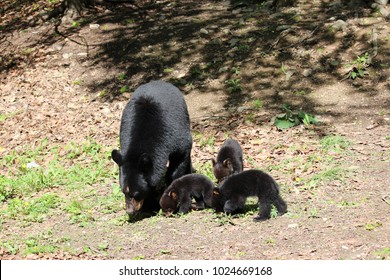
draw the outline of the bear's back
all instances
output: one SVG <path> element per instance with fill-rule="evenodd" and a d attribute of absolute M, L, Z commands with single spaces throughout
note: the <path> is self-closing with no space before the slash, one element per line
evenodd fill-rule
<path fill-rule="evenodd" d="M 124 109 L 121 122 L 121 136 L 120 134 L 121 147 L 127 147 L 138 152 L 149 152 L 155 147 L 160 147 L 160 143 L 164 143 L 164 146 L 177 145 L 191 147 L 192 141 L 190 130 L 190 124 L 187 106 L 183 96 L 179 89 L 171 84 L 161 81 L 152 81 L 137 88 L 132 97 Z M 126 153 L 133 151 L 124 151 Z"/>

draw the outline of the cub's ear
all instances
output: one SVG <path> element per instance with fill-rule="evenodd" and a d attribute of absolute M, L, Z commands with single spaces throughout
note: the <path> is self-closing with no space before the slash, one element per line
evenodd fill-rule
<path fill-rule="evenodd" d="M 232 162 L 230 158 L 228 158 L 223 161 L 223 166 L 228 168 L 231 169 L 232 167 Z"/>
<path fill-rule="evenodd" d="M 114 162 L 118 164 L 120 167 L 123 163 L 123 158 L 119 150 L 114 149 L 111 154 L 111 156 Z"/>
<path fill-rule="evenodd" d="M 214 160 L 216 159 L 211 159 L 213 167 L 218 163 Z"/>
<path fill-rule="evenodd" d="M 172 191 L 168 193 L 168 196 L 172 198 L 173 200 L 177 200 L 177 193 L 174 191 Z"/>
<path fill-rule="evenodd" d="M 138 162 L 138 166 L 139 170 L 143 172 L 147 172 L 147 171 L 151 170 L 152 166 L 152 161 L 148 154 L 145 153 L 141 155 Z"/>

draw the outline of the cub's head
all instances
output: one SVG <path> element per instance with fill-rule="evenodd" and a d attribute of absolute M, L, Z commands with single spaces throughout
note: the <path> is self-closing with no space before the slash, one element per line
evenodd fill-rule
<path fill-rule="evenodd" d="M 234 173 L 232 162 L 230 158 L 228 158 L 223 161 L 223 162 L 218 162 L 213 159 L 212 160 L 213 168 L 213 172 L 218 182 L 219 183 L 223 181 L 224 179 Z"/>
<path fill-rule="evenodd" d="M 177 192 L 173 191 L 168 191 L 170 192 L 164 192 L 164 193 L 160 199 L 160 203 L 159 201 L 162 211 L 166 214 L 164 215 L 168 216 L 172 215 L 177 208 L 179 203 L 178 200 L 178 196 Z"/>

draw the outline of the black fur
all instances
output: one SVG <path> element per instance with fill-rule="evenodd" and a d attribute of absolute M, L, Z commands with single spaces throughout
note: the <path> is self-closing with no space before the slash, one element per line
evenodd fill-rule
<path fill-rule="evenodd" d="M 126 213 L 132 214 L 140 210 L 149 211 L 157 211 L 159 207 L 159 199 L 158 186 L 165 172 L 165 181 L 168 186 L 173 180 L 191 172 L 191 160 L 190 156 L 192 145 L 189 116 L 186 104 L 182 94 L 174 85 L 161 81 L 154 81 L 138 87 L 123 112 L 120 129 L 120 142 L 121 150 L 112 150 L 112 159 L 119 165 L 119 179 L 121 187 L 126 199 Z M 168 170 L 165 169 L 169 160 Z"/>
<path fill-rule="evenodd" d="M 168 215 L 172 214 L 178 209 L 178 213 L 187 213 L 191 209 L 192 203 L 192 198 L 194 198 L 196 202 L 196 209 L 202 209 L 212 206 L 212 200 L 214 185 L 211 180 L 207 177 L 203 175 L 199 174 L 189 174 L 175 180 L 172 183 L 164 192 L 160 200 L 160 205 L 163 211 Z"/>
<path fill-rule="evenodd" d="M 232 139 L 227 139 L 222 146 L 219 151 L 217 156 L 217 160 L 212 159 L 213 168 L 213 172 L 218 182 L 224 181 L 224 178 L 230 175 L 239 173 L 243 171 L 243 154 L 242 149 L 240 145 L 236 140 Z"/>
<path fill-rule="evenodd" d="M 259 170 L 248 170 L 241 173 L 229 176 L 221 183 L 219 187 L 214 189 L 213 196 L 213 207 L 218 211 L 223 211 L 228 214 L 232 214 L 244 211 L 244 209 L 247 197 L 253 196 L 257 196 L 259 200 L 259 215 L 253 219 L 257 221 L 262 221 L 270 218 L 271 205 L 274 205 L 277 209 L 279 215 L 283 215 L 287 210 L 287 204 L 281 197 L 279 193 L 279 187 L 273 178 L 268 174 Z"/>

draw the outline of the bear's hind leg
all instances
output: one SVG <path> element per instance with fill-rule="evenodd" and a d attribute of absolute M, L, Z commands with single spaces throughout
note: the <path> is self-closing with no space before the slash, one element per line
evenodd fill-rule
<path fill-rule="evenodd" d="M 279 196 L 278 196 L 273 203 L 277 209 L 278 213 L 278 215 L 282 215 L 286 213 L 287 211 L 287 205 L 285 201 Z"/>
<path fill-rule="evenodd" d="M 271 201 L 267 198 L 259 198 L 259 215 L 253 219 L 256 221 L 264 221 L 268 219 L 270 219 L 271 207 Z"/>

